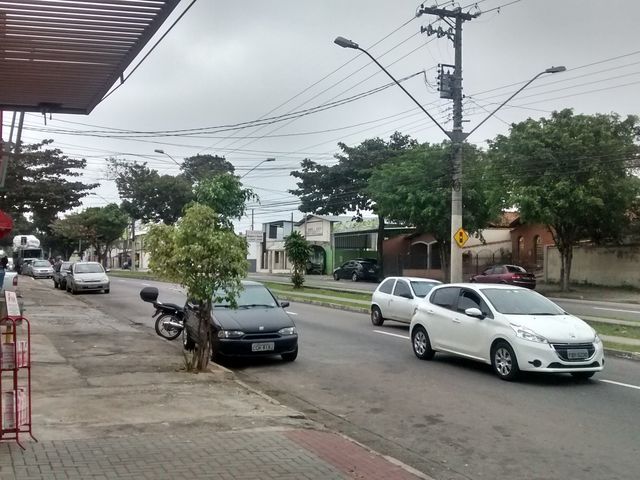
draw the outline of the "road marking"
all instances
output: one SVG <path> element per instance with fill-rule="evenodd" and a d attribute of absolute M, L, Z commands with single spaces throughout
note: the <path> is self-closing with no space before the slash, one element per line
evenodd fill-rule
<path fill-rule="evenodd" d="M 142 283 L 143 286 L 152 286 L 150 284 L 146 283 Z"/>
<path fill-rule="evenodd" d="M 640 386 L 633 385 L 614 381 L 603 379 L 599 379 L 600 382 L 612 384 L 624 387 L 629 388 L 640 390 Z"/>
<path fill-rule="evenodd" d="M 293 315 L 298 315 L 298 313 L 287 311 L 288 314 Z"/>
<path fill-rule="evenodd" d="M 600 307 L 593 307 L 594 309 L 599 310 L 603 310 L 621 312 L 632 313 L 636 313 L 640 314 L 640 311 L 629 310 L 621 309 L 616 309 Z"/>
<path fill-rule="evenodd" d="M 386 335 L 404 339 L 408 340 L 411 338 L 408 336 L 402 335 L 388 332 L 379 330 L 372 330 L 376 333 L 378 333 Z"/>

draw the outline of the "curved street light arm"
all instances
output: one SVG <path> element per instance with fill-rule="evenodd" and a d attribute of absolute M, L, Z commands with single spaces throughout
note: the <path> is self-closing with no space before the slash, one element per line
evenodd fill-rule
<path fill-rule="evenodd" d="M 556 73 L 565 71 L 567 69 L 563 66 L 558 67 L 551 67 L 537 74 L 509 97 L 504 101 L 471 130 L 467 134 L 468 137 L 470 135 L 475 131 L 482 125 L 500 109 L 504 106 L 517 95 L 538 78 L 544 74 L 551 73 Z"/>
<path fill-rule="evenodd" d="M 452 135 L 440 125 L 437 121 L 395 78 L 367 51 L 359 46 L 358 44 L 343 37 L 337 37 L 333 42 L 344 48 L 350 48 L 359 50 L 363 52 L 382 70 L 403 90 L 405 94 L 409 96 L 418 107 L 444 132 L 447 137 L 451 139 Z"/>

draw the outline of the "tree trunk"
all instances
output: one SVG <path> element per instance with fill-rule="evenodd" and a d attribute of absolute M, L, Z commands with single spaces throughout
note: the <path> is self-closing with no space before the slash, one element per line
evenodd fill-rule
<path fill-rule="evenodd" d="M 377 236 L 377 254 L 379 269 L 379 274 L 381 279 L 384 278 L 384 250 L 383 252 L 384 245 L 385 225 L 385 221 L 383 215 L 379 215 L 378 229 Z"/>
<path fill-rule="evenodd" d="M 194 351 L 193 364 L 195 366 L 195 370 L 199 372 L 203 371 L 207 368 L 211 355 L 210 334 L 211 336 L 211 317 L 212 305 L 210 300 L 201 305 L 198 311 L 199 326 L 198 327 L 198 339 L 199 341 Z"/>
<path fill-rule="evenodd" d="M 562 287 L 562 291 L 568 291 L 570 286 L 570 278 L 572 259 L 572 246 L 568 246 L 563 249 L 562 258 L 562 268 L 561 273 Z"/>

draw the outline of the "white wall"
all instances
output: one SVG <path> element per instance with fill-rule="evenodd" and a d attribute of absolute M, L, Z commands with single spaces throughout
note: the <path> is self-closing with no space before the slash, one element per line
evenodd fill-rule
<path fill-rule="evenodd" d="M 571 269 L 571 281 L 575 283 L 584 283 L 607 286 L 631 286 L 640 288 L 640 245 L 630 245 L 611 247 L 601 247 L 585 245 L 573 248 L 573 259 Z M 545 250 L 545 281 L 559 282 L 561 262 L 560 254 L 555 246 L 547 246 Z"/>

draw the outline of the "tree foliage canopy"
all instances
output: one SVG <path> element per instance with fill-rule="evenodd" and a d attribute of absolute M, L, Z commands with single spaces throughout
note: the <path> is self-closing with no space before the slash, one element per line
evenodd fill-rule
<path fill-rule="evenodd" d="M 567 109 L 538 120 L 530 119 L 513 125 L 508 136 L 500 135 L 490 145 L 494 183 L 505 194 L 507 201 L 518 208 L 524 222 L 541 223 L 550 226 L 562 258 L 563 287 L 568 289 L 573 246 L 582 240 L 589 239 L 599 242 L 618 240 L 629 222 L 630 212 L 636 204 L 639 193 L 637 178 L 633 176 L 633 165 L 637 168 L 639 128 L 638 118 L 633 116 L 622 119 L 617 114 L 575 115 Z"/>
<path fill-rule="evenodd" d="M 223 221 L 229 222 L 227 226 L 231 227 L 230 221 L 234 219 L 239 219 L 246 213 L 246 202 L 253 200 L 257 201 L 258 197 L 251 189 L 243 188 L 242 184 L 239 178 L 230 173 L 225 173 L 209 177 L 198 183 L 195 188 L 194 198 L 197 203 L 207 205 L 217 213 Z"/>
<path fill-rule="evenodd" d="M 228 173 L 234 173 L 234 166 L 223 157 L 207 154 L 203 155 L 199 154 L 194 156 L 185 158 L 181 165 L 181 170 L 185 176 L 192 181 L 200 181 L 213 176 Z"/>
<path fill-rule="evenodd" d="M 415 226 L 419 231 L 432 233 L 441 246 L 442 266 L 449 265 L 448 258 L 451 236 L 451 145 L 446 142 L 441 144 L 426 144 L 415 147 L 374 170 L 369 181 L 367 192 L 380 214 L 401 224 Z M 465 175 L 462 187 L 463 197 L 463 224 L 465 229 L 471 233 L 480 232 L 491 219 L 500 215 L 499 206 L 488 202 L 483 158 L 480 152 L 473 146 L 464 144 Z"/>
<path fill-rule="evenodd" d="M 81 205 L 81 200 L 100 184 L 94 183 L 85 183 L 78 180 L 87 164 L 86 160 L 69 158 L 56 148 L 47 148 L 53 140 L 46 140 L 39 143 L 23 145 L 18 153 L 10 157 L 6 175 L 5 187 L 0 194 L 0 209 L 13 216 L 16 221 L 27 213 L 32 214 L 31 228 L 35 229 L 27 233 L 49 233 L 49 226 L 59 214 Z"/>
<path fill-rule="evenodd" d="M 116 159 L 110 159 L 110 170 L 115 180 L 119 195 L 122 199 L 122 208 L 131 218 L 148 222 L 162 222 L 166 224 L 175 223 L 181 216 L 186 205 L 193 199 L 192 188 L 192 183 L 182 175 L 175 176 L 169 175 L 161 175 L 155 170 L 150 168 L 145 164 L 133 163 Z"/>
<path fill-rule="evenodd" d="M 64 218 L 56 220 L 51 226 L 52 231 L 57 235 L 72 240 L 80 240 L 92 246 L 100 261 L 104 263 L 106 259 L 106 255 L 114 242 L 120 238 L 128 222 L 128 215 L 116 204 L 110 204 L 103 207 L 96 207 L 88 208 L 81 212 L 71 214 Z"/>

